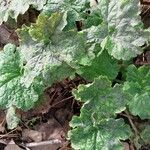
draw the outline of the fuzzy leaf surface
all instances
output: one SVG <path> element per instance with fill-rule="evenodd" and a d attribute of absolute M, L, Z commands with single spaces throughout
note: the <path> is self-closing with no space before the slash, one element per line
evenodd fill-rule
<path fill-rule="evenodd" d="M 92 57 L 94 55 L 86 50 L 86 35 L 83 33 L 78 33 L 75 31 L 62 31 L 65 26 L 66 22 L 65 18 L 62 13 L 53 13 L 49 19 L 47 19 L 47 15 L 42 14 L 42 17 L 39 16 L 39 17 L 36 24 L 33 24 L 33 26 L 29 27 L 24 26 L 19 32 L 20 36 L 22 40 L 20 48 L 21 48 L 22 55 L 26 61 L 25 70 L 26 77 L 25 78 L 25 82 L 27 86 L 31 86 L 30 85 L 34 79 L 35 78 L 41 74 L 42 74 L 43 77 L 48 79 L 50 84 L 51 84 L 57 80 L 60 80 L 64 78 L 74 74 L 75 70 L 78 66 L 79 64 L 83 65 L 87 65 Z M 48 27 L 46 26 L 45 25 L 45 20 L 47 20 Z M 41 32 L 36 32 L 39 31 Z"/>
<path fill-rule="evenodd" d="M 8 1 L 0 0 L 0 25 L 3 21 L 5 22 L 7 21 L 9 17 L 11 17 L 15 19 L 17 19 L 17 18 L 19 14 L 24 14 L 28 9 L 30 5 L 31 5 L 39 10 L 40 10 L 44 7 L 43 6 L 46 2 L 46 0 L 14 0 Z"/>
<path fill-rule="evenodd" d="M 127 74 L 127 80 L 124 85 L 124 90 L 129 93 L 130 93 L 131 97 L 131 100 L 129 102 L 129 108 L 133 115 L 138 115 L 143 119 L 150 119 L 150 110 L 149 112 L 150 104 L 150 71 L 150 67 L 148 66 L 144 66 L 137 69 L 134 65 L 132 65 L 128 67 Z"/>
<path fill-rule="evenodd" d="M 38 83 L 34 82 L 29 88 L 26 88 L 24 84 L 21 81 L 21 79 L 23 75 L 23 70 L 22 61 L 19 53 L 19 49 L 14 46 L 15 45 L 9 44 L 5 46 L 4 51 L 1 51 L 0 56 L 0 100 L 0 107 L 4 108 L 8 108 L 12 106 L 23 109 L 23 110 L 27 110 L 33 107 L 35 102 L 39 99 L 39 95 L 42 94 L 39 92 L 39 88 L 41 88 L 40 83 Z"/>
<path fill-rule="evenodd" d="M 79 85 L 78 90 L 74 90 L 73 93 L 76 99 L 79 100 L 80 100 L 86 104 L 85 106 L 89 109 L 89 113 L 91 110 L 91 116 L 92 114 L 96 114 L 95 118 L 96 117 L 99 121 L 100 120 L 104 118 L 110 118 L 108 117 L 116 116 L 116 113 L 119 113 L 125 110 L 125 106 L 127 103 L 129 98 L 127 94 L 123 92 L 122 87 L 121 85 L 116 84 L 112 89 L 111 84 L 111 82 L 105 77 L 101 76 L 98 78 L 96 78 L 92 84 L 84 85 Z"/>
<path fill-rule="evenodd" d="M 43 12 L 47 14 L 50 14 L 54 12 L 66 12 L 67 14 L 67 24 L 66 29 L 71 29 L 76 27 L 75 21 L 79 21 L 83 19 L 83 15 L 86 14 L 86 9 L 87 11 L 90 7 L 90 0 L 81 0 L 83 1 L 79 0 L 48 0 L 46 4 L 43 8 Z"/>
<path fill-rule="evenodd" d="M 119 119 L 118 121 L 112 118 L 116 116 L 116 113 L 118 113 L 124 110 L 127 102 L 127 95 L 123 93 L 123 92 L 120 86 L 118 85 L 112 88 L 111 85 L 110 81 L 105 77 L 98 77 L 92 84 L 84 85 L 79 85 L 78 90 L 74 90 L 73 93 L 76 99 L 81 101 L 85 103 L 84 104 L 81 110 L 81 113 L 79 117 L 73 117 L 72 122 L 71 120 L 71 125 L 74 129 L 69 132 L 69 136 L 71 139 L 72 145 L 74 149 L 89 150 L 94 149 L 92 150 L 97 150 L 101 149 L 104 150 L 108 150 L 113 149 L 120 150 L 122 149 L 122 145 L 119 140 L 124 140 L 128 138 L 130 134 L 130 130 L 128 126 L 124 124 L 123 120 Z"/>
<path fill-rule="evenodd" d="M 102 47 L 107 49 L 110 55 L 111 55 L 117 59 L 129 60 L 130 59 L 137 56 L 137 55 L 142 53 L 143 51 L 141 47 L 142 46 L 147 42 L 148 42 L 148 32 L 143 30 L 140 15 L 139 17 L 140 11 L 138 3 L 140 1 L 134 0 L 128 0 L 124 1 L 120 0 L 99 0 L 99 3 L 97 7 L 96 11 L 101 13 L 102 21 L 98 26 L 93 26 L 87 30 L 87 31 L 89 35 L 89 40 L 92 41 L 100 43 Z"/>
<path fill-rule="evenodd" d="M 116 119 L 118 120 L 112 119 L 111 119 L 103 121 L 95 126 L 94 126 L 90 116 L 89 116 L 83 112 L 85 114 L 81 114 L 80 118 L 74 117 L 70 124 L 74 129 L 70 131 L 69 132 L 69 138 L 71 138 L 72 147 L 77 150 L 115 150 L 123 150 L 123 146 L 120 140 L 125 140 L 129 138 L 131 133 L 131 131 L 128 125 L 125 125 L 124 121 L 121 119 Z"/>
<path fill-rule="evenodd" d="M 23 110 L 26 111 L 32 108 L 35 104 L 41 97 L 43 93 L 43 83 L 40 79 L 36 79 L 28 88 L 23 84 L 22 80 L 24 72 L 23 61 L 20 55 L 20 49 L 11 44 L 7 44 L 4 48 L 4 50 L 0 52 L 0 100 L 0 107 L 3 109 L 7 109 L 6 121 L 7 121 L 8 126 L 9 130 L 14 128 L 18 125 L 19 119 L 16 115 L 15 113 L 15 109 L 18 108 Z"/>
<path fill-rule="evenodd" d="M 119 64 L 118 66 L 117 61 L 110 56 L 107 51 L 102 51 L 101 53 L 92 60 L 91 65 L 87 66 L 81 66 L 79 69 L 80 72 L 78 73 L 86 79 L 88 80 L 92 80 L 93 82 L 94 78 L 100 77 L 99 76 L 101 75 L 106 76 L 111 80 L 115 79 L 115 78 L 117 75 L 119 71 Z"/>

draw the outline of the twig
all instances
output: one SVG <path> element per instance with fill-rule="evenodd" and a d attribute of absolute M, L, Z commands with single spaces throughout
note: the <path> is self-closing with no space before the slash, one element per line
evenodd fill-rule
<path fill-rule="evenodd" d="M 122 113 L 118 114 L 125 117 L 128 119 L 128 118 L 127 114 Z M 130 116 L 131 119 L 134 119 L 132 118 L 134 117 Z"/>
<path fill-rule="evenodd" d="M 15 134 L 10 134 L 17 130 L 17 128 L 14 128 L 16 129 L 9 131 L 11 132 L 5 133 L 7 134 L 0 135 L 0 139 L 1 139 L 8 136 L 10 137 L 12 135 L 16 137 L 18 136 Z"/>
<path fill-rule="evenodd" d="M 74 97 L 75 96 L 71 96 L 69 97 L 64 99 L 51 106 L 51 108 L 55 107 L 61 103 L 70 99 Z"/>
<path fill-rule="evenodd" d="M 55 91 L 53 95 L 50 97 L 49 95 L 50 100 L 50 104 L 49 102 L 50 105 L 53 103 L 55 95 L 56 95 L 57 91 Z"/>
<path fill-rule="evenodd" d="M 31 147 L 43 146 L 48 145 L 56 144 L 60 144 L 63 142 L 60 140 L 57 139 L 53 140 L 46 141 L 38 142 L 34 142 L 25 144 L 25 146 L 30 148 Z"/>
<path fill-rule="evenodd" d="M 1 134 L 0 139 L 9 138 L 17 138 L 19 136 L 16 134 L 4 134 L 6 135 L 2 135 Z"/>

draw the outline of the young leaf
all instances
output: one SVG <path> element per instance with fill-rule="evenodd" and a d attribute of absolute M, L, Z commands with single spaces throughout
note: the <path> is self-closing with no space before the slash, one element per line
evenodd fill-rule
<path fill-rule="evenodd" d="M 115 114 L 120 112 L 124 110 L 126 105 L 128 96 L 124 94 L 120 86 L 118 85 L 112 88 L 111 86 L 111 82 L 105 77 L 98 77 L 92 84 L 84 85 L 79 85 L 78 90 L 74 90 L 73 93 L 76 99 L 81 101 L 85 103 L 84 104 L 81 110 L 81 113 L 79 117 L 73 117 L 73 118 L 70 125 L 74 128 L 69 132 L 69 136 L 71 139 L 72 146 L 74 149 L 89 150 L 100 150 L 98 149 L 105 150 L 109 150 L 111 149 L 120 150 L 124 149 L 120 141 L 129 138 L 129 137 L 131 133 L 129 126 L 125 125 L 122 119 L 118 119 L 118 120 L 113 119 L 113 117 L 117 116 Z"/>
<path fill-rule="evenodd" d="M 132 65 L 128 67 L 127 76 L 127 80 L 124 85 L 124 87 L 123 89 L 127 92 L 131 94 L 131 100 L 129 102 L 129 108 L 133 115 L 138 115 L 143 119 L 150 119 L 150 110 L 149 112 L 150 104 L 150 100 L 149 102 L 150 96 L 150 68 L 149 66 L 145 66 L 141 67 L 138 69 L 133 65 Z"/>
<path fill-rule="evenodd" d="M 30 5 L 31 5 L 38 9 L 39 10 L 40 10 L 44 7 L 43 6 L 46 2 L 46 0 L 12 0 L 10 1 L 0 0 L 0 25 L 3 21 L 6 22 L 9 17 L 11 17 L 15 19 L 17 19 L 17 18 L 19 14 L 24 14 L 28 9 Z"/>
<path fill-rule="evenodd" d="M 50 17 L 43 14 L 40 14 L 38 18 L 37 23 L 32 25 L 29 30 L 30 34 L 35 40 L 40 41 L 44 40 L 45 43 L 49 42 L 51 37 L 52 37 L 52 36 L 57 30 L 57 33 L 60 29 L 60 31 L 64 28 L 66 24 L 65 21 L 66 23 L 66 18 L 62 18 L 66 16 L 61 13 L 57 13 L 57 12 L 55 13 Z"/>

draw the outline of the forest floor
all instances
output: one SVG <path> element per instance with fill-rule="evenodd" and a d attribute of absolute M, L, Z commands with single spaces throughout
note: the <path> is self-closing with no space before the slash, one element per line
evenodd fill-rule
<path fill-rule="evenodd" d="M 80 84 L 84 84 L 88 82 L 77 75 L 75 79 L 72 80 L 68 78 L 60 82 L 53 84 L 53 86 L 46 89 L 44 93 L 45 93 L 45 97 L 43 102 L 37 107 L 27 112 L 24 112 L 18 109 L 17 113 L 21 118 L 21 122 L 17 128 L 13 130 L 8 130 L 7 128 L 6 121 L 5 110 L 0 110 L 0 150 L 24 150 L 22 149 L 31 150 L 71 150 L 70 142 L 67 139 L 67 133 L 69 129 L 70 131 L 69 122 L 73 115 L 79 115 L 82 104 L 75 100 L 71 93 L 72 89 L 77 87 Z M 6 24 L 2 24 L 0 27 L 0 45 L 1 49 L 6 44 L 10 42 L 19 45 L 19 41 L 17 35 L 14 30 L 10 26 Z M 143 0 L 141 17 L 145 27 L 146 28 L 150 26 L 150 1 L 145 1 Z M 19 21 L 18 26 L 20 26 L 24 23 L 28 25 L 29 22 L 35 22 L 35 17 L 38 17 L 38 12 L 29 9 L 25 15 L 17 17 Z M 150 64 L 150 48 L 148 47 L 146 51 L 142 54 L 134 59 L 134 64 L 138 66 L 144 65 L 146 64 Z M 129 143 L 125 142 L 124 143 L 125 150 L 135 150 L 133 145 L 129 145 Z M 150 145 L 144 145 L 141 150 L 150 150 Z M 138 123 L 137 117 L 134 122 Z"/>

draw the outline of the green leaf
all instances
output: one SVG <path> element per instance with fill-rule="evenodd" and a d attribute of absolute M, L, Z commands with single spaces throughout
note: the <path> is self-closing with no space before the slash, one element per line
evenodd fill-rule
<path fill-rule="evenodd" d="M 79 74 L 83 77 L 88 80 L 94 80 L 94 78 L 96 78 L 101 75 L 106 76 L 110 79 L 113 80 L 117 76 L 119 69 L 119 64 L 118 66 L 117 61 L 112 58 L 107 52 L 107 51 L 103 50 L 105 51 L 100 52 L 102 53 L 100 54 L 93 59 L 91 65 L 87 66 L 81 66 L 79 69 Z"/>
<path fill-rule="evenodd" d="M 53 13 L 48 20 L 46 15 L 42 15 L 42 20 L 46 21 L 47 18 L 47 22 L 48 26 L 47 32 L 45 35 L 45 30 L 42 30 L 40 33 L 36 31 L 40 29 L 45 29 L 47 28 L 41 20 L 41 17 L 39 16 L 36 25 L 35 23 L 33 27 L 28 27 L 24 26 L 19 32 L 20 37 L 22 40 L 20 47 L 22 55 L 26 62 L 25 69 L 25 76 L 24 83 L 25 83 L 27 87 L 31 85 L 32 82 L 37 76 L 42 75 L 42 77 L 47 81 L 45 82 L 50 84 L 50 85 L 56 81 L 72 75 L 74 74 L 76 69 L 78 68 L 80 64 L 83 65 L 87 65 L 93 57 L 94 54 L 93 54 L 86 49 L 86 34 L 84 33 L 78 33 L 75 31 L 62 31 L 62 30 L 65 25 L 65 19 L 63 15 L 58 13 Z M 62 20 L 60 20 L 61 15 Z"/>
<path fill-rule="evenodd" d="M 47 14 L 48 15 L 50 15 L 55 12 L 66 12 L 67 16 L 67 25 L 65 29 L 66 30 L 72 29 L 76 27 L 75 21 L 79 21 L 83 19 L 82 15 L 85 14 L 86 14 L 86 9 L 87 11 L 90 7 L 90 0 L 81 0 L 83 1 L 79 0 L 48 0 L 46 4 L 43 8 L 43 12 Z"/>
<path fill-rule="evenodd" d="M 150 119 L 150 110 L 149 112 L 150 104 L 150 100 L 149 102 L 150 96 L 150 67 L 148 66 L 144 66 L 137 69 L 134 65 L 130 65 L 128 68 L 127 73 L 127 80 L 124 85 L 124 91 L 128 92 L 131 96 L 131 100 L 129 102 L 129 108 L 133 115 L 138 115 L 143 119 Z"/>
<path fill-rule="evenodd" d="M 0 106 L 3 108 L 8 108 L 12 106 L 12 105 L 22 109 L 24 110 L 28 110 L 33 107 L 35 102 L 39 99 L 39 96 L 41 95 L 41 91 L 39 94 L 39 88 L 42 88 L 40 81 L 35 80 L 35 82 L 28 88 L 26 88 L 24 84 L 21 82 L 23 74 L 23 64 L 21 58 L 20 59 L 19 49 L 14 46 L 15 45 L 9 44 L 4 47 L 4 52 L 3 50 L 0 54 L 0 71 L 1 69 L 0 76 Z"/>
<path fill-rule="evenodd" d="M 50 41 L 50 39 L 55 32 L 61 30 L 65 27 L 66 23 L 66 18 L 61 18 L 66 16 L 61 13 L 55 13 L 50 17 L 43 14 L 40 14 L 39 16 L 36 24 L 34 24 L 31 26 L 29 31 L 31 36 L 36 40 L 40 42 L 42 39 L 46 43 Z"/>
<path fill-rule="evenodd" d="M 8 1 L 0 0 L 0 25 L 3 21 L 6 22 L 8 20 L 9 16 L 15 19 L 17 19 L 18 15 L 20 14 L 24 14 L 28 9 L 30 5 L 31 5 L 38 9 L 39 10 L 40 10 L 44 7 L 43 6 L 46 2 L 46 0 L 14 0 Z"/>
<path fill-rule="evenodd" d="M 95 115 L 99 118 L 98 119 L 108 118 L 116 115 L 116 113 L 119 113 L 125 110 L 125 106 L 128 101 L 128 95 L 123 92 L 122 90 L 122 86 L 117 84 L 112 88 L 111 86 L 111 82 L 105 77 L 101 77 L 103 76 L 100 77 L 95 79 L 93 83 L 92 84 L 84 85 L 80 85 L 78 88 L 78 90 L 74 90 L 73 93 L 75 97 L 78 100 L 82 100 L 80 101 L 85 102 L 86 106 L 90 110 L 92 114 L 97 114 Z"/>
<path fill-rule="evenodd" d="M 99 0 L 99 3 L 96 10 L 95 11 L 101 12 L 102 20 L 103 20 L 99 25 L 87 30 L 88 34 L 90 35 L 89 38 L 92 41 L 102 44 L 102 47 L 107 49 L 109 54 L 118 59 L 128 60 L 134 57 L 135 57 L 143 52 L 141 46 L 148 42 L 148 31 L 144 31 L 142 27 L 142 24 L 141 19 L 139 15 L 140 11 L 138 3 L 140 1 L 134 0 L 104 0 Z M 94 32 L 91 31 L 94 30 Z"/>
<path fill-rule="evenodd" d="M 118 120 L 112 119 L 110 117 L 110 119 L 103 121 L 95 126 L 93 124 L 90 116 L 84 112 L 83 113 L 79 118 L 74 116 L 70 124 L 73 129 L 74 130 L 69 131 L 69 138 L 71 139 L 71 143 L 72 147 L 76 150 L 123 150 L 123 144 L 119 141 L 121 140 L 125 140 L 129 138 L 131 134 L 131 131 L 128 125 L 125 125 L 123 120 L 121 119 L 116 119 Z"/>
<path fill-rule="evenodd" d="M 144 142 L 145 146 L 146 144 L 150 144 L 150 125 L 146 125 L 144 129 L 140 134 L 140 136 Z"/>
<path fill-rule="evenodd" d="M 84 85 L 79 85 L 78 90 L 74 90 L 73 93 L 76 99 L 81 101 L 84 102 L 83 106 L 81 109 L 81 113 L 79 117 L 73 117 L 73 118 L 70 125 L 74 129 L 69 132 L 69 136 L 71 140 L 72 146 L 74 149 L 87 150 L 108 150 L 112 149 L 121 150 L 123 149 L 121 142 L 119 141 L 122 140 L 128 139 L 131 133 L 129 126 L 124 124 L 123 120 L 120 119 L 116 120 L 112 118 L 116 116 L 116 113 L 119 113 L 125 109 L 125 106 L 127 102 L 128 97 L 127 95 L 123 93 L 122 88 L 118 85 L 112 88 L 111 86 L 111 82 L 105 77 L 98 77 L 92 84 Z"/>
<path fill-rule="evenodd" d="M 0 100 L 0 107 L 4 109 L 8 109 L 6 117 L 7 124 L 9 129 L 12 129 L 17 126 L 17 125 L 19 121 L 18 117 L 15 114 L 15 108 L 19 108 L 26 111 L 27 110 L 31 109 L 35 104 L 41 97 L 43 93 L 43 83 L 40 78 L 36 78 L 28 88 L 24 85 L 22 81 L 24 72 L 23 61 L 20 55 L 20 49 L 16 48 L 15 46 L 11 44 L 7 44 L 4 48 L 4 50 L 0 52 Z"/>

